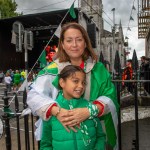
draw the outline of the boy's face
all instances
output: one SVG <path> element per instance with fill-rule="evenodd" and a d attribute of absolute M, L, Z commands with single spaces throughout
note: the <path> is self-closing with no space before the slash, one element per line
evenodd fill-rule
<path fill-rule="evenodd" d="M 59 83 L 63 90 L 63 94 L 65 98 L 69 100 L 69 99 L 76 98 L 80 98 L 82 94 L 83 94 L 85 90 L 86 80 L 85 74 L 82 72 L 76 72 L 76 73 L 68 77 L 66 80 L 60 79 Z"/>
<path fill-rule="evenodd" d="M 130 66 L 131 64 L 131 62 L 127 62 L 126 65 L 126 66 Z"/>
<path fill-rule="evenodd" d="M 50 57 L 52 58 L 55 54 L 57 52 L 50 52 Z"/>

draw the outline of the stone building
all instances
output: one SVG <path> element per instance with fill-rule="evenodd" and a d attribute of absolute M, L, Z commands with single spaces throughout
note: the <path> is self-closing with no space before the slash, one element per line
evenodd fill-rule
<path fill-rule="evenodd" d="M 109 67 L 109 71 L 114 71 L 114 62 L 116 50 L 120 51 L 119 52 L 120 57 L 121 61 L 121 66 L 124 67 L 125 63 L 125 58 L 126 58 L 124 46 L 124 38 L 121 21 L 120 22 L 119 26 L 116 27 L 115 32 L 115 36 L 113 36 L 113 33 L 108 31 L 104 29 L 104 25 L 102 16 L 103 12 L 103 7 L 102 0 L 84 0 L 86 1 L 81 1 L 80 4 L 81 10 L 86 13 L 96 25 L 97 26 L 99 31 L 99 35 L 96 37 L 101 37 L 96 39 L 99 46 L 98 45 L 96 49 L 95 50 L 99 56 L 101 51 L 102 51 L 104 58 L 107 63 Z"/>
<path fill-rule="evenodd" d="M 118 28 L 117 26 L 117 28 L 115 34 L 114 38 L 113 35 L 113 33 L 106 30 L 103 30 L 103 34 L 101 36 L 101 51 L 103 52 L 105 60 L 109 63 L 109 67 L 110 71 L 113 71 L 114 67 L 113 69 L 114 64 L 115 54 L 118 49 L 120 58 L 121 66 L 122 67 L 124 67 L 125 63 L 126 53 L 125 55 L 124 43 L 124 39 L 122 27 L 121 20 Z"/>

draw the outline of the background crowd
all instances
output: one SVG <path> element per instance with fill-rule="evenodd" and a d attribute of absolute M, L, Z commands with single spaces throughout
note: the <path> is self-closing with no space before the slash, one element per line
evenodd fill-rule
<path fill-rule="evenodd" d="M 9 93 L 12 90 L 16 91 L 17 90 L 18 90 L 20 86 L 21 86 L 24 81 L 26 77 L 26 74 L 24 70 L 14 70 L 10 69 L 5 72 L 4 73 L 1 69 L 0 72 L 0 83 L 5 83 L 6 87 Z M 150 94 L 150 82 L 146 82 L 149 80 L 150 80 L 150 58 L 145 57 L 147 56 L 142 56 L 141 58 L 141 62 L 139 66 L 138 75 L 138 79 L 143 80 L 143 82 L 141 82 L 141 86 L 145 87 L 144 88 L 144 93 L 142 93 L 146 96 L 148 94 Z M 128 61 L 127 59 L 126 65 L 122 70 L 122 80 L 130 80 L 134 79 L 132 65 L 132 61 L 130 58 Z M 122 89 L 123 89 L 127 88 L 128 92 L 133 93 L 134 85 L 133 83 L 129 82 L 122 82 Z M 28 76 L 28 82 L 33 82 L 38 73 L 38 71 L 31 71 L 29 75 Z M 145 79 L 145 83 L 144 81 Z"/>
<path fill-rule="evenodd" d="M 26 78 L 26 72 L 23 70 L 15 70 L 9 69 L 5 72 L 4 73 L 1 69 L 0 74 L 0 83 L 4 83 L 6 86 L 7 91 L 9 92 L 13 91 L 17 91 L 20 87 Z M 33 81 L 35 78 L 37 74 L 37 71 L 31 71 L 29 75 L 28 76 L 28 82 L 33 82 Z"/>

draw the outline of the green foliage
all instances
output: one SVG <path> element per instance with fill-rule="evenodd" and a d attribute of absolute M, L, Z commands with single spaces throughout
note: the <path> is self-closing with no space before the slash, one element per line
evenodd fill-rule
<path fill-rule="evenodd" d="M 0 9 L 1 19 L 8 18 L 21 15 L 22 14 L 20 14 L 16 12 L 15 12 L 17 8 L 17 5 L 15 1 L 13 3 L 12 0 L 0 0 Z"/>

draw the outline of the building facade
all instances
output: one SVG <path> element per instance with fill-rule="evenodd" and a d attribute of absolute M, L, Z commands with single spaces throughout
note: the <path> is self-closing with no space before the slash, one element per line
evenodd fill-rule
<path fill-rule="evenodd" d="M 79 6 L 80 6 L 82 11 L 86 13 L 94 24 L 96 24 L 97 27 L 99 32 L 96 39 L 98 47 L 94 50 L 96 51 L 98 56 L 100 55 L 101 51 L 102 51 L 105 61 L 108 65 L 107 65 L 110 72 L 114 72 L 114 66 L 115 54 L 117 50 L 119 51 L 121 66 L 122 67 L 126 66 L 125 65 L 126 56 L 124 46 L 124 37 L 122 28 L 121 21 L 118 27 L 116 27 L 115 32 L 113 37 L 113 33 L 108 31 L 104 29 L 103 16 L 102 18 L 103 11 L 103 7 L 102 0 L 84 0 L 86 1 L 81 1 Z"/>
<path fill-rule="evenodd" d="M 139 0 L 138 3 L 138 38 L 142 38 L 145 39 L 145 56 L 150 57 L 150 0 Z"/>

